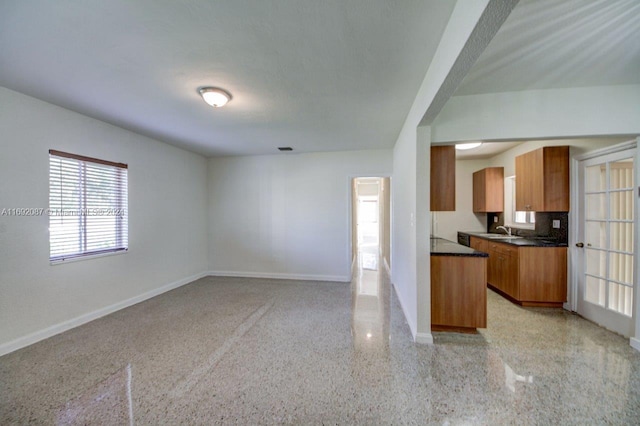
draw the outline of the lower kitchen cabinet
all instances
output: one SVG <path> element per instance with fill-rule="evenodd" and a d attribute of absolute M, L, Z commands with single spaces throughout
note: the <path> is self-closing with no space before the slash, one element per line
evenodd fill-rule
<path fill-rule="evenodd" d="M 488 253 L 489 243 L 488 241 L 483 239 L 474 237 L 470 237 L 470 247 L 474 249 L 475 250 L 480 251 L 486 253 Z"/>
<path fill-rule="evenodd" d="M 487 252 L 489 256 L 487 272 L 487 279 L 489 286 L 504 296 L 515 302 L 524 306 L 561 307 L 567 296 L 567 247 L 519 247 L 507 244 L 489 241 L 484 241 L 488 246 Z"/>
<path fill-rule="evenodd" d="M 472 256 L 435 256 L 431 255 L 431 313 L 432 331 L 474 332 L 478 328 L 486 328 L 487 317 L 486 304 L 486 279 L 487 258 Z"/>

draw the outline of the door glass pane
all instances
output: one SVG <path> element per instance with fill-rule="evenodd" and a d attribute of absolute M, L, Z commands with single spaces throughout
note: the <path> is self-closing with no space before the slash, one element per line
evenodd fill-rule
<path fill-rule="evenodd" d="M 610 224 L 611 232 L 611 249 L 616 251 L 620 251 L 633 252 L 634 237 L 633 232 L 633 223 L 627 223 L 613 222 Z M 589 227 L 587 224 L 587 231 Z"/>
<path fill-rule="evenodd" d="M 610 194 L 611 200 L 610 210 L 611 214 L 611 219 L 618 220 L 632 220 L 634 215 L 633 191 L 631 190 L 625 191 L 613 192 Z"/>
<path fill-rule="evenodd" d="M 633 256 L 629 255 L 612 252 L 610 254 L 609 271 L 611 279 L 627 284 L 632 285 L 633 281 Z"/>
<path fill-rule="evenodd" d="M 614 190 L 619 189 L 632 189 L 634 185 L 633 166 L 633 162 L 631 158 L 623 160 L 617 161 L 610 164 L 610 189 Z"/>
<path fill-rule="evenodd" d="M 632 287 L 626 286 L 611 282 L 609 282 L 609 295 L 608 308 L 615 311 L 628 316 L 631 316 L 632 312 L 631 313 L 632 308 L 631 304 L 632 298 Z"/>
<path fill-rule="evenodd" d="M 606 251 L 586 249 L 586 260 L 585 270 L 587 274 L 593 275 L 601 277 L 606 277 L 606 263 L 607 253 Z"/>
<path fill-rule="evenodd" d="M 591 244 L 590 245 L 595 248 L 606 248 L 607 226 L 607 222 L 601 221 L 587 221 L 585 225 L 585 245 Z"/>
<path fill-rule="evenodd" d="M 606 219 L 606 194 L 590 194 L 586 196 L 586 219 Z"/>
<path fill-rule="evenodd" d="M 599 305 L 604 307 L 605 295 L 605 281 L 597 278 L 586 275 L 585 296 L 585 300 L 591 303 Z"/>
<path fill-rule="evenodd" d="M 585 182 L 586 192 L 591 192 L 604 191 L 606 187 L 606 166 L 603 164 L 587 167 L 586 166 L 585 173 Z"/>

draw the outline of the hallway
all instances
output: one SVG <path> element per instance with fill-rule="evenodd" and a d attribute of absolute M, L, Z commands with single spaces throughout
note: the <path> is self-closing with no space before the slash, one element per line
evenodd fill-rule
<path fill-rule="evenodd" d="M 53 424 L 175 424 L 180 422 L 192 424 L 405 424 L 409 423 L 452 424 L 535 424 L 636 423 L 640 415 L 640 357 L 624 339 L 575 316 L 558 310 L 519 308 L 489 291 L 489 328 L 476 335 L 435 334 L 435 346 L 414 345 L 386 272 L 366 249 L 360 256 L 352 285 L 342 283 L 211 277 L 203 279 L 0 358 L 0 424 L 34 423 Z"/>

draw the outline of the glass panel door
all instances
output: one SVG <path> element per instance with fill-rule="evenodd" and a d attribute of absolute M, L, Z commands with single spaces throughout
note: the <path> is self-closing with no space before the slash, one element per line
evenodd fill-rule
<path fill-rule="evenodd" d="M 634 149 L 582 161 L 580 166 L 581 208 L 581 239 L 584 245 L 579 254 L 582 270 L 579 278 L 578 295 L 578 313 L 610 329 L 628 337 L 632 331 L 632 313 L 634 282 L 634 234 L 635 202 Z"/>

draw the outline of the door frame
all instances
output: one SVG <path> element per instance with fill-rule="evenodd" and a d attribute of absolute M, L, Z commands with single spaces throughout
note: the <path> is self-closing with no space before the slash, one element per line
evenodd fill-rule
<path fill-rule="evenodd" d="M 579 211 L 581 207 L 579 189 L 579 172 L 580 162 L 589 159 L 630 149 L 636 149 L 634 161 L 634 171 L 636 178 L 636 186 L 640 181 L 640 150 L 636 148 L 640 145 L 640 136 L 638 138 L 608 147 L 602 148 L 572 157 L 571 162 L 571 180 L 570 184 L 571 202 L 570 218 L 568 260 L 569 266 L 568 270 L 569 278 L 568 298 L 563 308 L 573 312 L 577 312 L 578 296 L 578 278 L 582 268 L 577 261 L 578 249 L 575 244 L 579 242 Z M 638 250 L 640 246 L 639 242 L 640 234 L 639 224 L 640 210 L 640 191 L 635 198 L 634 249 L 634 278 L 633 305 L 634 331 L 631 338 L 631 346 L 640 351 L 640 305 L 638 301 L 640 294 L 638 282 L 638 270 L 640 254 Z"/>
<path fill-rule="evenodd" d="M 361 178 L 389 178 L 389 184 L 390 202 L 388 216 L 389 216 L 390 232 L 389 238 L 390 252 L 389 254 L 391 263 L 393 266 L 393 249 L 392 251 L 393 242 L 393 175 L 389 173 L 369 173 L 367 174 L 353 174 L 347 176 L 349 192 L 348 193 L 347 213 L 348 245 L 348 265 L 350 265 L 349 276 L 352 277 L 354 269 L 354 259 L 352 258 L 353 248 L 353 242 L 352 238 L 355 231 L 353 227 L 353 220 L 355 212 L 353 210 L 354 195 L 353 190 L 353 185 L 354 179 Z M 386 271 L 391 275 L 391 268 Z M 383 262 L 386 268 L 386 262 Z"/>

